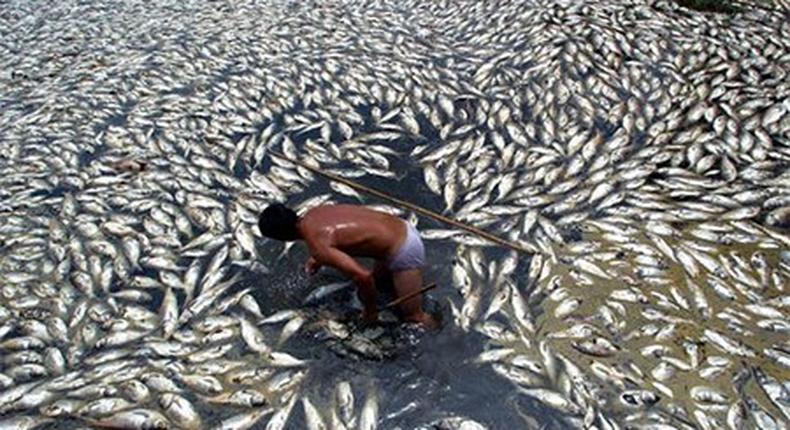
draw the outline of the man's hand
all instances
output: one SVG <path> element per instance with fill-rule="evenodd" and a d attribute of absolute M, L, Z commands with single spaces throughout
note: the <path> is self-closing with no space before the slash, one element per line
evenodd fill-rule
<path fill-rule="evenodd" d="M 372 272 L 368 270 L 363 270 L 359 275 L 355 276 L 353 280 L 354 280 L 357 285 L 362 288 L 374 288 L 375 278 Z"/>
<path fill-rule="evenodd" d="M 322 265 L 314 258 L 311 255 L 305 264 L 305 270 L 308 275 L 313 275 L 319 270 Z"/>
<path fill-rule="evenodd" d="M 376 290 L 374 284 L 374 278 L 371 271 L 360 265 L 354 258 L 342 251 L 330 245 L 325 241 L 320 240 L 306 235 L 305 239 L 312 256 L 306 265 L 306 270 L 310 273 L 317 263 L 310 262 L 314 260 L 321 264 L 333 267 L 339 270 L 354 280 L 357 287 L 357 293 L 359 298 L 363 305 L 363 317 L 365 321 L 374 322 L 377 320 L 378 316 L 376 305 Z"/>

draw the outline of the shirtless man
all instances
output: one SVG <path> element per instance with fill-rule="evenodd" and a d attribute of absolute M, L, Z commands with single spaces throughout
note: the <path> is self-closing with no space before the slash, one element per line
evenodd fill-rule
<path fill-rule="evenodd" d="M 311 255 L 305 266 L 307 273 L 314 274 L 322 265 L 334 267 L 354 280 L 359 298 L 363 305 L 363 321 L 374 322 L 378 320 L 376 282 L 391 282 L 398 298 L 422 288 L 421 269 L 425 261 L 424 247 L 418 232 L 411 224 L 388 214 L 352 205 L 333 205 L 316 207 L 306 212 L 301 218 L 292 210 L 281 204 L 272 204 L 263 211 L 259 219 L 259 227 L 263 236 L 282 241 L 304 240 Z M 427 327 L 435 327 L 435 320 L 422 309 L 422 296 L 418 295 L 398 305 L 401 315 L 405 321 L 419 323 Z M 360 264 L 352 257 L 368 257 L 376 260 L 376 266 L 373 272 Z"/>

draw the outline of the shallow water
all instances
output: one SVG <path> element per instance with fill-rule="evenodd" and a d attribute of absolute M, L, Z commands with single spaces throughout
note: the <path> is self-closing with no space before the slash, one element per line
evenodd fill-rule
<path fill-rule="evenodd" d="M 427 263 L 423 274 L 425 283 L 436 282 L 439 286 L 427 294 L 427 308 L 433 311 L 439 311 L 444 320 L 442 328 L 435 332 L 412 328 L 394 323 L 384 324 L 386 335 L 397 339 L 397 345 L 390 350 L 393 355 L 381 361 L 337 354 L 326 344 L 308 335 L 298 336 L 287 350 L 297 356 L 311 359 L 311 374 L 305 384 L 304 394 L 319 402 L 331 398 L 337 380 L 347 380 L 359 387 L 377 387 L 381 410 L 389 411 L 379 423 L 384 428 L 410 429 L 450 415 L 464 416 L 494 428 L 523 424 L 529 426 L 540 423 L 547 428 L 567 428 L 562 415 L 538 402 L 520 399 L 514 386 L 487 367 L 473 361 L 483 350 L 486 340 L 482 335 L 464 332 L 455 327 L 444 303 L 452 301 L 461 306 L 462 299 L 450 284 L 451 246 L 439 243 L 427 243 Z M 300 273 L 305 253 L 299 248 L 273 267 L 274 287 L 262 287 L 254 293 L 259 300 L 273 307 L 265 310 L 272 312 L 300 305 L 301 299 L 311 288 L 344 279 L 338 273 L 325 268 L 311 280 Z M 356 317 L 357 311 L 352 308 L 348 289 L 312 306 L 327 312 Z M 298 416 L 294 418 L 294 429 L 303 425 Z"/>

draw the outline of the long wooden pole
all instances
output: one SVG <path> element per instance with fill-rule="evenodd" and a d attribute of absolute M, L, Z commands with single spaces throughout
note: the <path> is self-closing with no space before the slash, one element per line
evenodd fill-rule
<path fill-rule="evenodd" d="M 357 183 L 333 174 L 328 173 L 300 161 L 296 160 L 276 151 L 270 150 L 267 152 L 272 155 L 290 162 L 326 178 L 346 185 L 352 188 L 388 201 L 402 207 L 407 208 L 415 212 L 461 229 L 492 242 L 522 253 L 533 254 L 535 250 L 531 250 L 521 245 L 499 237 L 475 227 L 457 221 L 411 203 L 391 196 L 375 189 L 364 186 Z"/>
<path fill-rule="evenodd" d="M 784 15 L 788 14 L 788 11 L 783 10 L 776 8 L 766 6 L 755 1 L 753 2 L 749 2 L 738 0 L 730 0 L 730 2 L 743 7 L 752 7 L 764 10 L 765 11 L 774 12 L 779 14 Z"/>
<path fill-rule="evenodd" d="M 414 291 L 406 295 L 393 300 L 389 303 L 384 306 L 383 310 L 389 309 L 399 304 L 419 295 L 432 289 L 438 285 L 436 283 L 432 283 L 428 285 L 420 289 L 421 290 Z"/>

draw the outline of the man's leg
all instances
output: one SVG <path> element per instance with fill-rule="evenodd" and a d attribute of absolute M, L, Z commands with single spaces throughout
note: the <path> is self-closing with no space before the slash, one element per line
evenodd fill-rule
<path fill-rule="evenodd" d="M 374 280 L 376 289 L 380 292 L 387 294 L 392 294 L 394 293 L 392 272 L 386 267 L 386 264 L 377 262 L 374 267 L 373 272 Z"/>
<path fill-rule="evenodd" d="M 437 324 L 435 320 L 428 314 L 423 311 L 422 306 L 422 294 L 419 294 L 399 304 L 399 309 L 401 313 L 401 317 L 406 321 L 419 323 L 429 328 L 434 328 Z M 396 296 L 400 298 L 419 290 L 422 288 L 422 277 L 420 269 L 409 269 L 407 270 L 393 272 L 392 275 Z"/>

